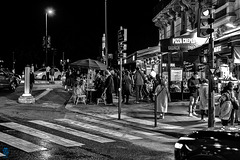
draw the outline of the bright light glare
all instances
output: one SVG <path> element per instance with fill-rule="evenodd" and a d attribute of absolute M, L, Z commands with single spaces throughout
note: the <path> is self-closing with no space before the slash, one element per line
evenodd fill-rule
<path fill-rule="evenodd" d="M 231 23 L 224 24 L 227 25 L 225 26 L 232 28 L 236 28 L 236 26 L 235 25 Z"/>
<path fill-rule="evenodd" d="M 210 13 L 209 9 L 206 10 L 202 12 L 204 16 L 208 16 Z"/>
<path fill-rule="evenodd" d="M 54 13 L 54 9 L 50 8 L 48 8 L 47 7 L 46 12 L 48 15 L 53 15 Z"/>
<path fill-rule="evenodd" d="M 175 148 L 177 149 L 181 149 L 183 146 L 183 144 L 177 142 L 176 144 L 175 142 Z"/>

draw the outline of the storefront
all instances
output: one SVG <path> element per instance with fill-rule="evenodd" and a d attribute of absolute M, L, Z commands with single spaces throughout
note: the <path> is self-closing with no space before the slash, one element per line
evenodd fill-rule
<path fill-rule="evenodd" d="M 162 64 L 162 78 L 167 79 L 168 81 L 169 89 L 171 96 L 172 100 L 179 100 L 188 99 L 189 97 L 189 91 L 187 85 L 187 81 L 191 76 L 194 71 L 204 70 L 204 65 L 199 64 L 199 55 L 200 49 L 199 47 L 203 45 L 206 41 L 206 38 L 200 38 L 196 37 L 196 33 L 191 32 L 183 36 L 166 39 L 160 40 L 161 48 L 161 52 L 166 52 L 168 53 L 162 56 L 163 63 Z M 203 74 L 199 74 L 202 78 Z"/>

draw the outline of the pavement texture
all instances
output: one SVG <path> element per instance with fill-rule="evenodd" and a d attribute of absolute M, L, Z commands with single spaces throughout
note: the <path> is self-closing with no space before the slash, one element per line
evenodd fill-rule
<path fill-rule="evenodd" d="M 113 95 L 114 99 L 114 106 L 106 106 L 103 104 L 96 105 L 96 104 L 91 105 L 87 105 L 79 103 L 75 106 L 71 100 L 70 101 L 71 92 L 65 91 L 63 87 L 59 81 L 54 84 L 50 84 L 42 82 L 40 83 L 35 83 L 32 94 L 36 99 L 36 102 L 33 104 L 19 104 L 17 101 L 18 97 L 22 95 L 24 91 L 23 86 L 20 86 L 14 93 L 8 94 L 5 96 L 0 96 L 0 101 L 3 103 L 0 103 L 0 114 L 5 114 L 12 117 L 18 116 L 21 117 L 21 116 L 27 119 L 45 119 L 58 118 L 69 112 L 77 113 L 86 115 L 102 117 L 112 119 L 118 119 L 119 121 L 127 119 L 133 119 L 137 122 L 138 121 L 141 123 L 130 123 L 135 127 L 141 128 L 147 130 L 155 131 L 176 137 L 179 137 L 190 133 L 195 130 L 203 129 L 208 127 L 208 122 L 206 117 L 206 122 L 200 121 L 200 115 L 191 117 L 188 116 L 188 107 L 189 101 L 171 102 L 169 103 L 168 112 L 166 114 L 164 119 L 157 119 L 157 126 L 155 126 L 154 111 L 154 103 L 148 102 L 142 102 L 138 104 L 134 104 L 134 97 L 130 97 L 130 104 L 127 105 L 122 103 L 121 112 L 119 115 L 118 101 L 117 97 Z M 215 118 L 215 126 L 221 126 L 219 118 Z"/>

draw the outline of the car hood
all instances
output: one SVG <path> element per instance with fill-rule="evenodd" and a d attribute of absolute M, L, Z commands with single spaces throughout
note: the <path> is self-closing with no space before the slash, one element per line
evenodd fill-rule
<path fill-rule="evenodd" d="M 239 132 L 240 134 L 240 126 L 227 126 L 225 127 L 213 127 L 205 129 L 203 130 L 207 131 L 211 131 L 222 132 L 227 132 L 225 131 L 230 132 Z"/>

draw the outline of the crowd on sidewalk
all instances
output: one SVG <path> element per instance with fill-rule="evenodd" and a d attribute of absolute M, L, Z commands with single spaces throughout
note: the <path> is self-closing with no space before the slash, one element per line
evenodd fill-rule
<path fill-rule="evenodd" d="M 149 75 L 145 74 L 139 67 L 136 67 L 135 71 L 124 70 L 122 73 L 122 103 L 130 104 L 129 99 L 130 94 L 135 97 L 134 103 L 138 104 L 142 102 L 140 101 L 156 102 L 158 116 L 163 119 L 166 112 L 168 112 L 168 103 L 172 100 L 168 88 L 167 79 L 162 79 L 153 69 Z M 115 69 L 111 69 L 103 71 L 95 71 L 94 77 L 92 80 L 92 84 L 89 84 L 88 79 L 87 73 L 83 73 L 79 70 L 69 68 L 66 72 L 66 80 L 64 84 L 66 90 L 72 90 L 74 95 L 77 95 L 72 97 L 77 97 L 80 95 L 85 95 L 89 98 L 89 87 L 94 93 L 91 97 L 96 104 L 97 99 L 103 99 L 106 103 L 106 105 L 113 105 L 113 96 L 114 92 L 117 97 L 119 96 L 120 75 L 120 71 Z M 208 112 L 208 101 L 209 97 L 208 88 L 208 80 L 203 78 L 202 79 L 198 78 L 198 73 L 194 72 L 192 76 L 188 81 L 188 87 L 190 92 L 189 105 L 189 116 L 199 116 L 196 112 L 196 107 L 199 101 L 199 105 L 201 121 L 205 121 L 205 118 Z M 240 117 L 238 113 L 239 100 L 239 95 L 240 87 L 233 89 L 233 86 L 230 81 L 229 83 L 222 92 L 220 97 L 217 101 L 219 102 L 220 110 L 219 116 L 222 120 L 222 125 L 227 125 L 225 121 L 229 121 L 232 125 L 233 121 L 238 122 Z M 225 106 L 229 106 L 227 110 Z M 228 111 L 226 114 L 226 110 Z"/>

